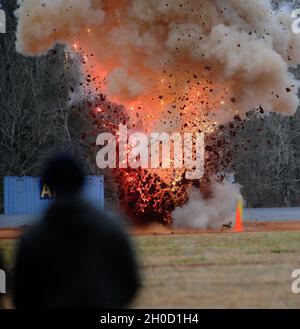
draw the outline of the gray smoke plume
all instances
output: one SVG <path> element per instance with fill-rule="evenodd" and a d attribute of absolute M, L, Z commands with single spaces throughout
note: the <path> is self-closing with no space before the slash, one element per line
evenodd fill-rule
<path fill-rule="evenodd" d="M 225 181 L 222 183 L 215 183 L 213 187 L 213 193 L 211 198 L 207 200 L 203 198 L 199 190 L 195 188 L 191 188 L 189 195 L 189 201 L 181 207 L 177 207 L 172 214 L 173 224 L 176 227 L 204 229 L 213 229 L 220 228 L 224 223 L 235 222 L 235 208 L 237 197 L 239 193 L 239 187 L 229 182 Z"/>

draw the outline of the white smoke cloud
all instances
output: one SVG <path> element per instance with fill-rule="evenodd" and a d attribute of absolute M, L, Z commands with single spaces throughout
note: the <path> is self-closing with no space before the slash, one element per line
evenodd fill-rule
<path fill-rule="evenodd" d="M 129 76 L 127 72 L 123 69 L 117 68 L 108 74 L 107 79 L 107 91 L 108 95 L 113 97 L 122 95 L 122 97 L 126 99 L 124 100 L 132 99 L 136 98 L 143 90 L 143 86 L 139 83 L 132 77 Z"/>
<path fill-rule="evenodd" d="M 18 0 L 19 9 L 14 12 L 18 20 L 16 50 L 27 55 L 40 55 L 47 52 L 54 44 L 67 42 L 89 26 L 96 26 L 100 24 L 104 21 L 105 13 L 101 8 L 102 1 L 84 0 L 86 1 L 78 0 Z"/>
<path fill-rule="evenodd" d="M 190 93 L 185 102 L 214 117 L 219 121 L 229 121 L 237 112 L 241 115 L 254 108 L 261 106 L 267 111 L 275 111 L 290 115 L 295 112 L 299 103 L 297 92 L 299 84 L 288 71 L 289 67 L 300 63 L 300 39 L 291 30 L 291 11 L 287 5 L 278 11 L 273 11 L 269 0 L 192 0 L 185 2 L 178 0 L 84 0 L 19 0 L 20 7 L 16 12 L 18 21 L 16 49 L 26 55 L 40 55 L 59 42 L 72 46 L 76 41 L 84 54 L 94 53 L 85 70 L 99 77 L 99 70 L 105 80 L 106 93 L 127 106 L 133 99 L 147 107 L 156 107 L 162 110 L 159 102 L 152 102 L 159 94 L 164 96 L 164 112 L 168 111 L 172 108 L 172 116 L 177 119 L 182 103 L 181 96 Z M 211 82 L 214 90 L 212 94 L 205 94 L 205 106 L 190 100 L 192 95 L 204 89 L 197 86 Z M 223 101 L 218 104 L 214 102 L 221 97 Z M 146 109 L 143 113 L 148 114 Z"/>
<path fill-rule="evenodd" d="M 208 199 L 203 198 L 200 191 L 194 187 L 190 190 L 188 202 L 181 207 L 177 207 L 172 214 L 173 224 L 176 227 L 204 229 L 216 229 L 221 227 L 222 225 L 231 221 L 235 223 L 234 209 L 237 198 L 239 194 L 239 186 L 226 181 L 219 183 L 215 183 L 213 186 L 213 190 L 212 197 Z"/>

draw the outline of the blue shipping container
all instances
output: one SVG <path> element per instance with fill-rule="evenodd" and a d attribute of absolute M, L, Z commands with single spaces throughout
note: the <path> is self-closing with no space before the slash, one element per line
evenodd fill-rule
<path fill-rule="evenodd" d="M 7 216 L 32 215 L 37 215 L 44 211 L 51 202 L 53 202 L 52 197 L 47 194 L 49 191 L 43 191 L 43 185 L 39 177 L 18 177 L 6 176 L 4 179 L 4 214 Z M 85 198 L 98 209 L 103 210 L 104 208 L 104 180 L 103 176 L 86 176 L 83 192 Z"/>

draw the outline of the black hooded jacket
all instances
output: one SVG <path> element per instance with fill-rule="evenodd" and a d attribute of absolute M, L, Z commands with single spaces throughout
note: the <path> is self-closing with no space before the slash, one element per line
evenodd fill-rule
<path fill-rule="evenodd" d="M 76 198 L 67 200 L 57 201 L 50 207 L 42 220 L 25 234 L 20 242 L 17 254 L 15 273 L 14 292 L 14 301 L 16 308 L 39 308 L 43 309 L 52 308 L 78 309 L 120 308 L 128 306 L 138 288 L 138 273 L 135 255 L 120 218 L 102 213 L 100 213 L 82 199 Z"/>

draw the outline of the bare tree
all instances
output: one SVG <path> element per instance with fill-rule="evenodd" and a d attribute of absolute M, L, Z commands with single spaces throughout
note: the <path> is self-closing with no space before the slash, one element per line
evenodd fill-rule
<path fill-rule="evenodd" d="M 36 175 L 40 168 L 41 164 L 50 152 L 62 145 L 66 145 L 71 148 L 73 147 L 71 123 L 72 110 L 68 105 L 68 100 L 70 89 L 78 77 L 71 59 L 66 62 L 64 46 L 57 46 L 45 56 L 37 57 L 25 57 L 15 52 L 15 34 L 16 22 L 13 13 L 15 6 L 14 1 L 8 1 L 3 5 L 7 15 L 7 33 L 0 35 L 0 158 L 0 172 L 1 182 L 4 175 Z"/>

